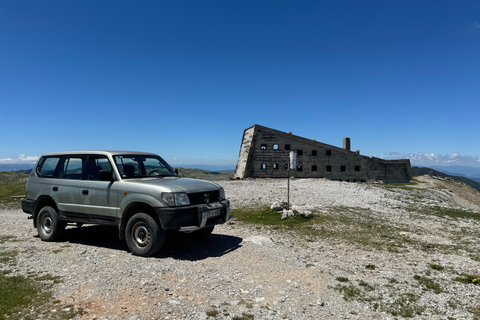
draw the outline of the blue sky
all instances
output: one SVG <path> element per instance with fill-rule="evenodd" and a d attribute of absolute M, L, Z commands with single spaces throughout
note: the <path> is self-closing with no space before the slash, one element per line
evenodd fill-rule
<path fill-rule="evenodd" d="M 364 155 L 395 158 L 410 157 L 414 165 L 433 163 L 480 166 L 479 129 L 480 107 L 480 1 L 159 1 L 19 1 L 0 1 L 0 163 L 32 161 L 44 152 L 69 150 L 112 149 L 148 151 L 158 153 L 172 164 L 193 163 L 236 164 L 243 131 L 254 124 L 258 124 L 341 147 L 343 137 L 351 137 L 353 151 L 359 148 Z"/>

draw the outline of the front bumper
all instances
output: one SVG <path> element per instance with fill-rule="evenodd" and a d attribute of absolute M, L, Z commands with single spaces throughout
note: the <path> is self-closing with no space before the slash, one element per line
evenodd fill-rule
<path fill-rule="evenodd" d="M 155 210 L 162 226 L 163 230 L 177 230 L 183 232 L 191 232 L 215 225 L 225 223 L 233 217 L 230 213 L 229 200 L 224 200 L 219 202 L 207 204 L 186 206 L 182 207 L 170 207 L 166 208 L 162 207 L 156 207 Z"/>

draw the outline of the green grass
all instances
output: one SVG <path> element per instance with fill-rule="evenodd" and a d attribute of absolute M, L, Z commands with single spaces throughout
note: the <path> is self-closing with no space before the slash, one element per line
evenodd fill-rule
<path fill-rule="evenodd" d="M 21 208 L 21 201 L 18 199 L 12 199 L 12 196 L 21 196 L 25 194 L 26 182 L 17 182 L 1 185 L 0 186 L 0 208 Z"/>
<path fill-rule="evenodd" d="M 217 310 L 210 310 L 206 312 L 206 315 L 209 317 L 217 317 L 219 313 Z"/>
<path fill-rule="evenodd" d="M 399 294 L 392 298 L 394 299 L 392 303 L 383 305 L 380 307 L 381 311 L 387 312 L 395 316 L 400 316 L 404 318 L 412 318 L 417 315 L 421 315 L 425 309 L 425 307 L 418 304 L 418 296 L 410 293 L 405 294 Z"/>
<path fill-rule="evenodd" d="M 306 217 L 302 216 L 295 216 L 282 220 L 280 214 L 267 208 L 255 209 L 239 209 L 231 210 L 236 220 L 248 224 L 266 227 L 291 233 L 308 241 L 313 241 L 327 238 L 337 242 L 347 243 L 359 248 L 380 250 L 392 252 L 402 252 L 406 250 L 406 244 L 411 244 L 415 241 L 399 233 L 399 231 L 408 231 L 398 226 L 393 226 L 388 223 L 388 219 L 383 220 L 377 217 L 373 216 L 371 211 L 358 208 L 334 207 L 328 209 L 328 213 L 315 212 L 310 216 Z"/>
<path fill-rule="evenodd" d="M 267 207 L 259 209 L 241 209 L 231 210 L 236 220 L 246 223 L 251 224 L 257 224 L 279 228 L 286 229 L 294 229 L 303 225 L 305 225 L 309 222 L 319 222 L 323 219 L 319 216 L 315 217 L 311 216 L 312 217 L 294 216 L 283 220 L 281 219 L 282 215 L 274 211 L 272 211 Z"/>
<path fill-rule="evenodd" d="M 445 218 L 450 218 L 458 220 L 459 219 L 469 219 L 473 220 L 480 221 L 480 214 L 472 212 L 456 209 L 447 208 L 441 207 L 433 207 L 431 208 L 425 208 L 421 213 L 423 214 L 440 217 Z"/>
<path fill-rule="evenodd" d="M 233 320 L 254 320 L 254 315 L 243 313 L 242 316 L 237 316 L 233 317 Z"/>
<path fill-rule="evenodd" d="M 480 275 L 465 275 L 464 273 L 464 275 L 454 278 L 454 280 L 464 284 L 467 284 L 480 285 Z"/>
<path fill-rule="evenodd" d="M 14 183 L 26 182 L 28 178 L 28 175 L 22 173 L 14 172 L 0 171 L 0 185 L 5 185 L 9 184 Z"/>
<path fill-rule="evenodd" d="M 0 171 L 0 209 L 6 208 L 9 209 L 16 209 L 21 207 L 21 203 L 19 199 L 12 199 L 12 196 L 23 196 L 25 193 L 25 188 L 28 177 L 29 176 L 21 173 Z"/>
<path fill-rule="evenodd" d="M 60 304 L 59 300 L 54 300 L 52 296 L 52 286 L 63 282 L 62 278 L 52 276 L 47 274 L 39 275 L 33 271 L 24 276 L 15 274 L 15 268 L 17 264 L 17 257 L 19 253 L 17 250 L 5 250 L 0 248 L 0 268 L 2 269 L 0 273 L 0 320 L 7 319 L 35 319 L 39 318 L 52 319 L 70 319 L 84 312 L 81 310 L 75 310 L 74 306 Z M 7 236 L 0 236 L 0 244 L 10 241 L 15 237 Z M 52 313 L 53 308 L 57 311 Z"/>
<path fill-rule="evenodd" d="M 443 271 L 444 269 L 444 267 L 440 265 L 436 264 L 429 264 L 429 267 L 434 270 Z"/>
<path fill-rule="evenodd" d="M 417 275 L 416 276 L 415 274 L 414 279 L 418 281 L 420 285 L 422 285 L 426 290 L 430 290 L 437 294 L 441 293 L 443 291 L 438 283 L 437 283 L 432 279 L 425 277 Z"/>
<path fill-rule="evenodd" d="M 51 299 L 51 294 L 42 292 L 39 284 L 27 278 L 19 276 L 10 277 L 5 275 L 0 275 L 0 293 L 0 319 L 2 319 L 13 314 L 21 311 L 32 305 L 36 304 L 38 300 L 47 299 Z"/>
<path fill-rule="evenodd" d="M 416 182 L 412 182 L 408 183 L 390 183 L 380 184 L 379 186 L 383 187 L 387 189 L 401 189 L 410 191 L 415 189 L 416 188 L 412 186 L 419 184 Z"/>

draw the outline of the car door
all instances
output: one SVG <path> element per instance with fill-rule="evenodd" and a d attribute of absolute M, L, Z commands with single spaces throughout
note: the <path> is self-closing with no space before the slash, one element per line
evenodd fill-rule
<path fill-rule="evenodd" d="M 102 170 L 112 171 L 112 165 L 106 156 L 100 155 L 89 155 L 86 164 L 85 180 L 82 182 L 81 195 L 82 200 L 79 206 L 81 212 L 89 215 L 93 219 L 111 221 L 115 220 L 118 207 L 117 183 L 114 181 L 99 181 L 99 172 Z"/>
<path fill-rule="evenodd" d="M 86 160 L 86 156 L 74 155 L 70 156 L 64 156 L 61 161 L 57 176 L 52 186 L 51 195 L 57 204 L 58 209 L 68 216 L 72 213 L 77 213 L 81 212 L 80 205 L 82 201 L 82 186 L 83 168 Z"/>

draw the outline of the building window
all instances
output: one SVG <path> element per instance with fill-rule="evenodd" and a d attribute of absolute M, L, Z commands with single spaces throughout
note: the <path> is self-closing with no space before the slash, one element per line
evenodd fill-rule
<path fill-rule="evenodd" d="M 274 144 L 273 147 L 274 150 L 278 150 L 279 146 L 278 144 Z"/>
<path fill-rule="evenodd" d="M 297 171 L 303 171 L 303 166 L 301 165 L 297 165 Z"/>
<path fill-rule="evenodd" d="M 290 150 L 290 144 L 285 144 L 285 150 Z"/>
<path fill-rule="evenodd" d="M 326 171 L 329 172 L 333 171 L 332 170 L 332 167 L 329 165 L 326 166 Z"/>
<path fill-rule="evenodd" d="M 346 166 L 341 165 L 343 166 L 340 167 L 340 171 L 344 172 L 345 170 L 346 172 Z"/>
<path fill-rule="evenodd" d="M 273 165 L 273 169 L 278 169 L 278 164 L 274 163 Z"/>
<path fill-rule="evenodd" d="M 317 166 L 315 165 L 312 166 L 312 171 L 317 171 Z"/>
<path fill-rule="evenodd" d="M 268 169 L 267 168 L 267 164 L 263 163 L 261 165 L 261 169 L 264 170 Z"/>
<path fill-rule="evenodd" d="M 297 154 L 298 156 L 302 156 L 303 155 L 303 151 L 301 150 L 297 150 Z"/>
<path fill-rule="evenodd" d="M 355 166 L 355 171 L 360 171 L 360 166 Z"/>
<path fill-rule="evenodd" d="M 267 145 L 266 144 L 262 144 L 261 146 L 261 150 L 266 150 L 267 149 Z"/>
<path fill-rule="evenodd" d="M 317 150 L 312 150 L 312 156 L 317 156 Z"/>
<path fill-rule="evenodd" d="M 326 150 L 326 156 L 331 156 L 331 150 Z"/>

